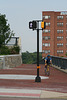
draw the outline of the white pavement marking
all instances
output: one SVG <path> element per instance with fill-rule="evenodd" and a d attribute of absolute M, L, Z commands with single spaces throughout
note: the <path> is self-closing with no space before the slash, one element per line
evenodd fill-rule
<path fill-rule="evenodd" d="M 0 79 L 16 79 L 21 80 L 19 79 L 24 80 L 34 80 L 36 77 L 36 75 L 16 75 L 10 74 L 12 75 L 8 74 L 0 74 Z M 49 77 L 41 76 L 40 75 L 41 79 L 49 79 Z"/>
<path fill-rule="evenodd" d="M 30 89 L 10 89 L 4 88 L 0 88 L 0 97 L 23 97 L 36 98 L 56 98 L 60 97 L 60 98 L 64 97 L 67 98 L 67 93 L 63 93 L 55 92 L 40 90 Z"/>
<path fill-rule="evenodd" d="M 41 93 L 41 90 L 29 89 L 10 89 L 4 88 L 0 88 L 0 92 L 4 93 L 2 92 L 14 93 L 31 93 L 34 94 L 32 93 L 39 94 Z"/>
<path fill-rule="evenodd" d="M 37 90 L 27 89 L 8 89 L 4 88 L 6 89 L 0 88 L 0 96 L 5 97 L 26 97 L 39 98 L 41 93 L 41 90 Z"/>

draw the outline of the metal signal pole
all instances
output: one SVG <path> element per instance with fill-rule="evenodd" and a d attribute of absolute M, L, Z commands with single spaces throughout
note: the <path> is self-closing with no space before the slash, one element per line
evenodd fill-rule
<path fill-rule="evenodd" d="M 41 82 L 41 78 L 39 76 L 39 67 L 40 69 L 39 62 L 39 22 L 38 22 L 37 35 L 37 77 L 35 78 L 35 82 Z"/>
<path fill-rule="evenodd" d="M 40 70 L 39 61 L 39 30 L 42 30 L 46 28 L 46 22 L 45 22 L 42 20 L 33 20 L 35 21 L 30 21 L 29 24 L 29 28 L 32 29 L 34 30 L 32 31 L 37 30 L 37 77 L 35 78 L 35 82 L 41 82 L 41 79 L 39 75 L 39 68 Z M 41 29 L 39 29 L 39 22 L 41 22 Z"/>

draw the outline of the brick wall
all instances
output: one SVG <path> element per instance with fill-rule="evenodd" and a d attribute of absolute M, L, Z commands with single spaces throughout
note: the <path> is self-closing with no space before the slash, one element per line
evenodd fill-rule
<path fill-rule="evenodd" d="M 49 54 L 55 56 L 61 56 L 59 57 L 63 56 L 66 57 L 66 55 L 65 55 L 67 52 L 67 41 L 66 36 L 67 38 L 67 31 L 66 33 L 67 29 L 67 13 L 62 15 L 61 14 L 61 12 L 47 11 L 43 11 L 42 13 L 42 17 L 46 16 L 50 16 L 50 18 L 45 18 L 42 20 L 48 23 L 50 22 L 50 26 L 47 26 L 45 30 L 48 29 L 46 30 L 50 30 L 50 34 L 48 31 L 47 33 L 45 32 L 43 33 L 42 31 L 42 38 L 43 38 L 45 36 L 50 36 L 50 39 L 49 40 L 45 40 L 44 38 L 44 40 L 42 39 L 42 50 L 43 51 L 48 50 L 46 51 L 50 50 L 51 51 L 47 53 L 43 52 L 42 55 L 42 57 L 45 57 Z M 43 46 L 43 43 L 50 43 L 50 46 Z M 63 25 L 62 26 L 58 26 L 57 23 L 63 23 Z M 59 40 L 61 39 L 57 40 L 57 37 L 63 37 L 63 39 L 61 40 Z M 63 32 L 58 33 L 57 30 L 63 30 Z M 63 46 L 57 46 L 57 44 L 63 44 Z M 60 17 L 58 20 L 58 16 L 60 16 L 64 17 L 61 19 Z M 57 52 L 59 51 L 64 51 L 62 52 Z"/>

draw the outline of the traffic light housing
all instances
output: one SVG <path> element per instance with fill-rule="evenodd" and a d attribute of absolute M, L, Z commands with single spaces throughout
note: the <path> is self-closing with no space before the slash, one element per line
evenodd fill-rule
<path fill-rule="evenodd" d="M 32 29 L 32 22 L 29 22 L 29 28 Z"/>
<path fill-rule="evenodd" d="M 44 22 L 41 22 L 41 28 L 44 29 L 46 28 L 46 22 L 42 21 Z"/>
<path fill-rule="evenodd" d="M 34 30 L 35 29 L 37 28 L 37 22 L 35 21 L 31 21 L 33 22 L 29 22 L 29 28 Z"/>

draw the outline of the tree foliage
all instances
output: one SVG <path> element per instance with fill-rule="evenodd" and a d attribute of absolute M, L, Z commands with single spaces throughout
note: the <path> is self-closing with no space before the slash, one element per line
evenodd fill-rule
<path fill-rule="evenodd" d="M 18 46 L 13 46 L 10 48 L 7 46 L 2 46 L 0 49 L 0 55 L 8 55 L 15 54 L 19 54 L 20 50 L 20 47 Z"/>
<path fill-rule="evenodd" d="M 12 46 L 14 47 L 10 48 L 10 54 L 19 54 L 20 50 L 20 47 L 18 46 Z"/>
<path fill-rule="evenodd" d="M 10 49 L 6 46 L 2 46 L 0 49 L 0 55 L 9 55 L 10 53 Z"/>
<path fill-rule="evenodd" d="M 30 53 L 27 51 L 23 53 L 22 54 L 22 60 L 24 64 L 30 64 L 37 63 L 37 53 L 36 52 L 32 53 Z M 39 53 L 39 60 L 42 60 L 42 53 Z"/>
<path fill-rule="evenodd" d="M 0 14 L 0 47 L 3 45 L 8 43 L 9 40 L 10 42 L 11 37 L 15 35 L 14 34 L 12 30 L 11 32 L 10 25 L 6 22 L 9 20 L 6 19 L 6 15 L 5 14 L 3 15 Z"/>

